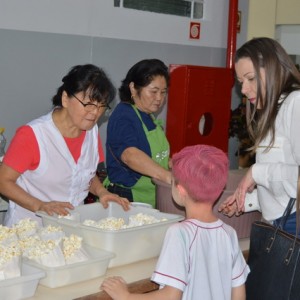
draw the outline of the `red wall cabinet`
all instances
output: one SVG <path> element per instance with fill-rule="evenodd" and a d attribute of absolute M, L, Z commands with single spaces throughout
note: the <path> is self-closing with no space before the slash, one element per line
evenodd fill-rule
<path fill-rule="evenodd" d="M 212 145 L 221 149 L 227 153 L 228 151 L 228 131 L 231 103 L 231 93 L 233 85 L 233 74 L 231 69 L 225 68 L 194 66 L 184 65 L 170 65 L 170 85 L 168 97 L 168 104 L 166 130 L 166 134 L 170 144 L 172 154 L 179 151 L 184 147 L 189 145 L 202 144 Z"/>

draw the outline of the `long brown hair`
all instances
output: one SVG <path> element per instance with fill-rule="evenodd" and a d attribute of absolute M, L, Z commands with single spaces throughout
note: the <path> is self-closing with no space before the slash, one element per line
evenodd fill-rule
<path fill-rule="evenodd" d="M 273 146 L 275 137 L 275 122 L 280 106 L 288 95 L 295 90 L 300 90 L 300 74 L 292 60 L 281 45 L 273 39 L 261 37 L 263 38 L 255 38 L 245 43 L 242 47 L 238 49 L 235 55 L 235 60 L 236 64 L 242 58 L 248 58 L 252 61 L 256 75 L 257 87 L 256 103 L 253 105 L 248 102 L 247 105 L 246 117 L 249 134 L 254 144 L 251 150 L 255 151 L 262 140 L 270 133 L 271 135 L 271 141 L 267 148 L 267 152 Z M 260 75 L 260 68 L 265 69 L 265 87 L 262 86 L 262 81 Z M 261 104 L 261 109 L 257 110 L 258 100 Z M 263 95 L 263 90 L 265 90 L 265 95 Z"/>

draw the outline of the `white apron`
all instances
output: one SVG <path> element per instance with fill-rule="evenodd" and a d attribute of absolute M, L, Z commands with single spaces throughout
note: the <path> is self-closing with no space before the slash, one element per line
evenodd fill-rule
<path fill-rule="evenodd" d="M 82 145 L 80 157 L 76 163 L 63 137 L 53 122 L 52 112 L 28 123 L 28 125 L 32 127 L 38 143 L 40 154 L 40 161 L 37 169 L 25 171 L 17 180 L 17 184 L 30 194 L 35 197 L 45 202 L 56 201 L 69 202 L 75 206 L 82 204 L 89 190 L 91 179 L 95 176 L 97 166 L 99 161 L 98 144 L 98 126 L 96 125 L 89 131 L 87 131 Z M 21 219 L 30 218 L 37 220 L 41 226 L 42 224 L 40 218 L 35 215 L 35 213 L 23 208 L 10 200 L 8 210 L 5 217 L 4 225 L 9 226 L 16 223 Z"/>

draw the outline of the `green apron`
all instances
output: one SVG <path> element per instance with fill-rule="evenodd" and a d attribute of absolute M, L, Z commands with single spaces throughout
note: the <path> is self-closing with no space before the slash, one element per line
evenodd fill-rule
<path fill-rule="evenodd" d="M 168 141 L 162 128 L 162 124 L 161 120 L 157 120 L 152 116 L 154 122 L 156 126 L 155 130 L 148 131 L 147 127 L 143 122 L 140 114 L 136 107 L 133 104 L 132 106 L 134 110 L 141 121 L 145 134 L 149 144 L 152 156 L 151 157 L 154 161 L 158 163 L 162 168 L 168 169 L 169 157 L 170 150 Z M 127 187 L 120 185 L 118 185 L 122 187 L 131 189 L 134 201 L 137 202 L 147 203 L 152 205 L 155 209 L 156 200 L 155 193 L 155 186 L 152 182 L 150 177 L 146 176 L 141 176 L 139 180 L 131 187 Z M 103 183 L 106 188 L 110 183 L 110 182 L 107 176 Z"/>
<path fill-rule="evenodd" d="M 150 146 L 152 156 L 151 157 L 154 161 L 158 163 L 162 168 L 168 169 L 169 157 L 169 144 L 161 125 L 162 125 L 161 120 L 156 120 L 153 116 L 153 120 L 156 125 L 156 129 L 149 131 L 143 122 L 139 112 L 136 107 L 132 105 L 133 108 L 137 114 L 142 123 L 143 129 L 146 135 L 148 142 Z M 141 176 L 134 186 L 131 188 L 133 196 L 134 201 L 146 203 L 151 204 L 155 208 L 156 199 L 155 194 L 155 186 L 152 182 L 150 177 L 146 176 Z"/>

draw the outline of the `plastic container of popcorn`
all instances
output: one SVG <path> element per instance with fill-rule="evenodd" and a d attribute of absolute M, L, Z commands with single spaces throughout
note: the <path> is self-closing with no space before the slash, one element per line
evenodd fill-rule
<path fill-rule="evenodd" d="M 115 258 L 111 259 L 109 267 L 119 266 L 155 257 L 159 255 L 161 249 L 165 234 L 169 226 L 185 218 L 181 215 L 163 213 L 155 209 L 139 205 L 131 207 L 129 211 L 124 211 L 122 207 L 114 202 L 110 202 L 108 208 L 104 209 L 101 203 L 95 203 L 79 206 L 74 209 L 74 213 L 79 213 L 81 219 L 78 222 L 57 217 L 58 216 L 49 216 L 42 212 L 37 213 L 42 217 L 44 226 L 50 225 L 57 226 L 61 226 L 67 234 L 76 234 L 83 237 L 84 242 L 94 247 L 112 252 L 116 254 Z M 122 218 L 128 223 L 129 217 L 137 214 L 142 213 L 153 217 L 160 220 L 166 219 L 160 222 L 134 227 L 116 230 L 101 229 L 81 224 L 86 220 L 98 221 L 109 217 Z"/>
<path fill-rule="evenodd" d="M 21 271 L 21 276 L 0 281 L 0 300 L 11 300 L 22 299 L 32 297 L 35 293 L 40 280 L 47 275 L 41 268 L 39 268 L 27 264 L 22 262 Z"/>
<path fill-rule="evenodd" d="M 66 265 L 62 266 L 52 267 L 44 266 L 35 262 L 35 261 L 26 259 L 26 264 L 42 269 L 46 274 L 45 278 L 41 279 L 39 283 L 44 286 L 54 288 L 65 286 L 76 283 L 92 279 L 98 277 L 102 276 L 106 273 L 110 260 L 116 255 L 112 253 L 104 250 L 98 249 L 85 244 L 82 245 L 89 258 L 88 260 L 76 263 Z"/>

